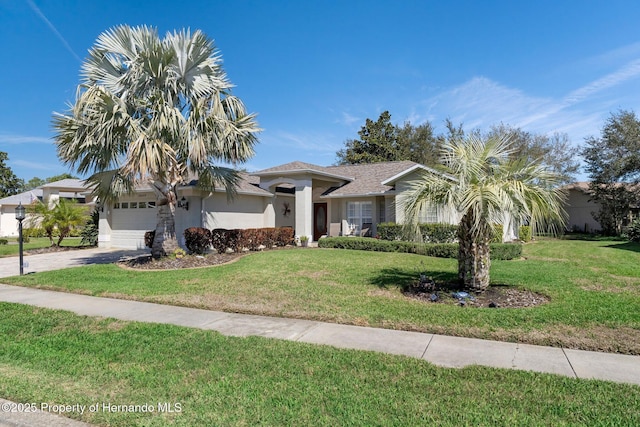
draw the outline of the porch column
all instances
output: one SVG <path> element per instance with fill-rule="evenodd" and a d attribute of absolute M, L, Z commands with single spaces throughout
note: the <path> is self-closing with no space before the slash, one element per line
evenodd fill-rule
<path fill-rule="evenodd" d="M 304 235 L 308 237 L 311 241 L 313 238 L 313 214 L 312 191 L 312 179 L 307 180 L 297 180 L 295 187 L 295 232 L 297 237 Z"/>
<path fill-rule="evenodd" d="M 111 248 L 111 210 L 114 206 L 111 204 L 104 205 L 100 204 L 99 211 L 99 226 L 98 243 L 98 247 L 103 248 Z"/>

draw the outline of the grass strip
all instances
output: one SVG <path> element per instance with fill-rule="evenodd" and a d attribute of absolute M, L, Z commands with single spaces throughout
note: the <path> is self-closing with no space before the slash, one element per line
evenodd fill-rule
<path fill-rule="evenodd" d="M 57 405 L 100 405 L 97 412 L 71 413 L 65 415 L 95 424 L 115 426 L 274 425 L 310 426 L 339 425 L 443 425 L 640 425 L 640 387 L 592 380 L 580 380 L 546 374 L 473 367 L 457 370 L 436 367 L 426 362 L 411 358 L 254 337 L 244 338 L 226 337 L 214 332 L 170 326 L 81 317 L 65 312 L 39 309 L 23 305 L 0 303 L 0 395 L 18 402 Z M 150 405 L 156 408 L 153 412 L 116 412 L 105 410 L 103 406 Z M 170 406 L 175 412 L 160 411 L 158 404 Z"/>

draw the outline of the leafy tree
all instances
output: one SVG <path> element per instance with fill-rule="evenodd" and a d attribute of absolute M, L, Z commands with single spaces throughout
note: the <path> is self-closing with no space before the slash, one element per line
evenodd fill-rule
<path fill-rule="evenodd" d="M 79 205 L 77 202 L 64 199 L 60 199 L 53 204 L 36 201 L 28 207 L 29 217 L 28 223 L 29 227 L 39 227 L 43 229 L 46 235 L 50 240 L 52 246 L 60 246 L 61 242 L 67 237 L 73 229 L 83 224 L 87 218 L 87 206 Z M 57 234 L 57 241 L 53 240 Z"/>
<path fill-rule="evenodd" d="M 418 126 L 414 126 L 409 122 L 405 122 L 403 126 L 391 124 L 391 114 L 385 110 L 376 121 L 367 118 L 365 124 L 358 133 L 360 139 L 350 139 L 345 142 L 345 147 L 336 153 L 338 164 L 360 164 L 404 160 L 409 160 L 431 166 L 437 165 L 437 149 L 440 141 L 434 134 L 432 125 L 428 122 Z"/>
<path fill-rule="evenodd" d="M 397 152 L 398 150 L 397 160 L 410 160 L 431 167 L 439 167 L 439 162 L 438 153 L 441 142 L 435 135 L 432 125 L 428 122 L 414 127 L 410 122 L 405 122 L 404 127 L 397 127 Z"/>
<path fill-rule="evenodd" d="M 444 142 L 441 152 L 442 163 L 447 167 L 447 175 L 425 173 L 413 184 L 409 194 L 399 201 L 403 207 L 407 221 L 411 224 L 417 224 L 420 213 L 429 206 L 435 206 L 448 212 L 457 212 L 461 218 L 458 229 L 459 250 L 458 257 L 459 280 L 466 288 L 480 293 L 488 287 L 490 263 L 489 244 L 495 231 L 494 225 L 503 222 L 507 214 L 518 223 L 529 223 L 533 229 L 552 226 L 561 222 L 564 217 L 562 192 L 557 187 L 560 177 L 539 162 L 533 161 L 513 160 L 513 149 L 508 138 L 481 138 L 476 135 L 471 135 L 464 139 L 454 138 Z"/>
<path fill-rule="evenodd" d="M 28 191 L 34 189 L 43 185 L 47 183 L 47 181 L 38 177 L 33 177 L 25 183 L 22 189 L 22 191 Z"/>
<path fill-rule="evenodd" d="M 0 151 L 0 198 L 2 198 L 13 195 L 19 193 L 23 185 L 23 181 L 17 177 L 11 169 L 5 163 L 8 159 L 8 153 Z"/>
<path fill-rule="evenodd" d="M 580 166 L 578 159 L 579 149 L 571 145 L 567 134 L 563 133 L 555 133 L 551 136 L 536 134 L 524 131 L 524 130 L 500 123 L 500 125 L 492 126 L 486 137 L 490 139 L 505 137 L 510 139 L 512 145 L 513 157 L 523 159 L 528 162 L 530 162 L 538 159 L 550 169 L 561 177 L 561 183 L 566 184 L 574 181 Z"/>
<path fill-rule="evenodd" d="M 32 178 L 24 184 L 22 191 L 26 191 L 34 189 L 48 183 L 54 182 L 66 179 L 77 179 L 79 178 L 68 173 L 64 173 L 43 179 L 36 177 Z"/>
<path fill-rule="evenodd" d="M 359 132 L 360 139 L 347 140 L 345 143 L 346 147 L 337 153 L 338 161 L 339 164 L 361 164 L 391 161 L 397 160 L 397 127 L 391 123 L 391 114 L 385 110 L 375 122 L 370 119 L 366 119 L 366 122 Z"/>
<path fill-rule="evenodd" d="M 211 190 L 222 185 L 232 195 L 240 178 L 236 170 L 216 164 L 222 162 L 235 164 L 245 162 L 253 155 L 258 128 L 253 114 L 247 114 L 243 103 L 231 93 L 232 85 L 222 68 L 220 54 L 212 41 L 199 31 L 185 31 L 169 33 L 162 39 L 153 28 L 118 26 L 101 34 L 82 67 L 83 78 L 76 101 L 69 113 L 54 115 L 55 140 L 60 159 L 81 174 L 92 174 L 87 181 L 95 186 L 94 194 L 103 202 L 113 201 L 123 194 L 132 192 L 137 183 L 148 183 L 155 193 L 158 218 L 152 249 L 153 256 L 158 257 L 171 253 L 177 246 L 175 227 L 176 186 L 189 182 L 197 174 L 200 188 Z"/>
<path fill-rule="evenodd" d="M 630 207 L 637 204 L 640 196 L 638 185 L 640 178 L 640 122 L 634 112 L 622 110 L 608 118 L 602 130 L 600 138 L 592 137 L 586 139 L 586 146 L 582 151 L 590 181 L 590 189 L 592 193 L 592 199 L 600 204 L 600 210 L 593 213 L 594 217 L 600 224 L 604 233 L 612 235 L 620 235 L 628 220 Z"/>

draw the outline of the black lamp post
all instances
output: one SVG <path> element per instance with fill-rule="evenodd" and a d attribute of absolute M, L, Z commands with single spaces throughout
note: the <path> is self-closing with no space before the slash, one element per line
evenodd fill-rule
<path fill-rule="evenodd" d="M 20 275 L 23 275 L 23 231 L 22 222 L 25 218 L 25 207 L 20 203 L 15 209 L 15 217 L 19 224 L 19 253 L 20 271 Z"/>

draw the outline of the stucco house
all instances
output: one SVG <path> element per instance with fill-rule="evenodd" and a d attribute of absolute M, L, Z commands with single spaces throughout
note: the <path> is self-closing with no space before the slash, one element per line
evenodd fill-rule
<path fill-rule="evenodd" d="M 196 226 L 210 229 L 227 228 L 293 227 L 296 236 L 306 236 L 316 242 L 321 236 L 375 234 L 377 223 L 390 221 L 403 222 L 403 214 L 400 203 L 396 203 L 408 189 L 409 182 L 421 171 L 439 173 L 412 161 L 404 161 L 327 167 L 297 161 L 251 173 L 242 173 L 236 197 L 229 201 L 223 188 L 211 193 L 200 189 L 194 181 L 177 189 L 176 232 L 180 244 L 184 245 L 182 234 L 185 228 Z M 155 197 L 151 189 L 142 187 L 133 194 L 122 198 L 116 203 L 100 207 L 99 247 L 144 248 L 144 233 L 156 227 Z M 425 213 L 424 222 L 441 222 L 458 223 L 457 215 L 434 210 Z"/>
<path fill-rule="evenodd" d="M 569 218 L 565 229 L 569 231 L 591 233 L 599 232 L 602 228 L 600 223 L 593 217 L 593 213 L 600 211 L 601 207 L 600 203 L 591 200 L 592 193 L 589 187 L 590 182 L 575 182 L 564 187 L 567 194 L 567 203 L 565 208 Z M 629 215 L 626 221 L 626 225 L 631 222 L 640 215 L 640 204 L 634 204 L 629 207 Z"/>
<path fill-rule="evenodd" d="M 49 203 L 54 203 L 61 198 L 71 200 L 76 200 L 81 204 L 91 203 L 91 199 L 89 195 L 90 191 L 83 180 L 75 179 L 65 179 L 49 183 L 28 191 L 0 199 L 0 236 L 5 237 L 18 236 L 18 222 L 15 218 L 15 208 L 20 204 L 27 206 L 36 201 L 45 201 Z"/>

